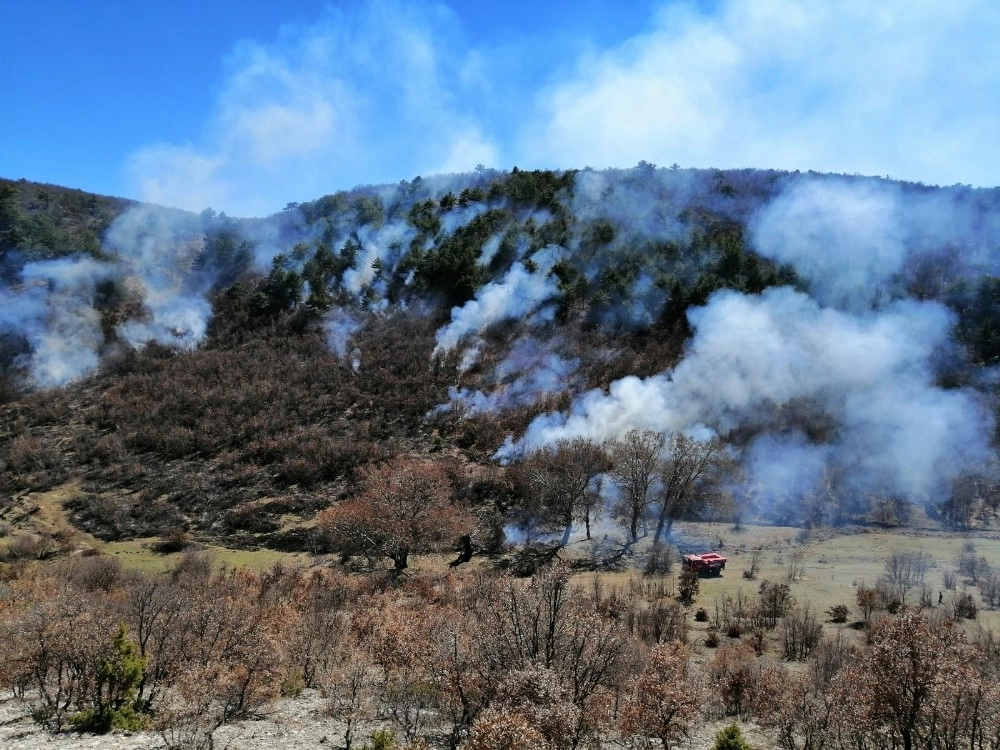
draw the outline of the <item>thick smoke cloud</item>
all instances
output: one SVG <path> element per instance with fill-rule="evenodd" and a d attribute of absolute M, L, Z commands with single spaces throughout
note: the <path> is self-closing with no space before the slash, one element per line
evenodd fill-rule
<path fill-rule="evenodd" d="M 799 180 L 768 205 L 753 224 L 753 245 L 759 253 L 778 262 L 791 264 L 809 284 L 812 296 L 823 305 L 858 311 L 869 309 L 878 301 L 879 295 L 890 292 L 894 277 L 901 272 L 906 256 L 905 231 L 899 209 L 899 188 L 882 183 L 839 180 Z"/>
<path fill-rule="evenodd" d="M 212 307 L 205 296 L 215 282 L 214 268 L 199 272 L 195 270 L 196 260 L 204 248 L 203 229 L 198 216 L 154 207 L 144 206 L 131 209 L 117 219 L 107 233 L 106 242 L 110 249 L 118 254 L 123 268 L 123 274 L 138 286 L 147 315 L 145 319 L 128 321 L 119 327 L 118 333 L 130 346 L 139 347 L 153 341 L 164 344 L 193 347 L 205 336 Z"/>
<path fill-rule="evenodd" d="M 809 293 L 781 287 L 753 297 L 730 291 L 716 292 L 703 307 L 687 311 L 694 334 L 676 368 L 645 379 L 627 377 L 578 397 L 568 412 L 538 417 L 519 440 L 510 439 L 498 455 L 506 459 L 564 438 L 586 436 L 600 440 L 620 437 L 632 429 L 714 433 L 728 439 L 741 456 L 746 478 L 745 492 L 766 508 L 817 491 L 834 477 L 842 491 L 860 494 L 890 493 L 916 501 L 943 497 L 957 474 L 988 461 L 992 420 L 975 391 L 939 388 L 934 364 L 954 357 L 954 315 L 940 303 L 909 298 L 910 293 L 940 296 L 953 283 L 995 270 L 998 253 L 989 194 L 958 189 L 931 191 L 871 179 L 790 175 L 780 179 L 781 190 L 749 221 L 751 243 L 761 255 L 794 267 Z M 684 227 L 669 222 L 670 212 L 648 207 L 650 195 L 670 196 L 669 180 L 683 177 L 673 171 L 638 170 L 612 181 L 607 173 L 581 173 L 574 199 L 579 215 L 608 218 L 621 231 L 673 240 L 680 239 Z M 704 186 L 693 184 L 684 192 L 688 203 L 705 200 Z M 730 207 L 734 215 L 745 215 L 746 206 Z M 637 200 L 620 200 L 635 191 Z"/>
<path fill-rule="evenodd" d="M 613 218 L 617 232 L 628 238 L 656 238 L 662 240 L 680 239 L 686 236 L 687 228 L 678 216 L 682 209 L 690 205 L 692 197 L 704 195 L 704 174 L 688 170 L 665 171 L 651 168 L 644 169 L 596 171 L 583 169 L 576 175 L 570 207 L 578 221 L 585 222 Z"/>
<path fill-rule="evenodd" d="M 1000 155 L 991 127 L 1000 113 L 996 92 L 1000 65 L 988 51 L 1000 25 L 1000 7 L 987 0 L 967 0 L 945 4 L 888 0 L 875 4 L 821 0 L 805 4 L 794 0 L 723 0 L 711 3 L 663 3 L 659 13 L 643 32 L 615 47 L 593 51 L 543 90 L 538 114 L 526 122 L 520 163 L 629 165 L 646 158 L 666 165 L 675 160 L 703 167 L 760 166 L 883 175 L 947 185 L 957 182 L 992 185 Z"/>
<path fill-rule="evenodd" d="M 32 387 L 59 387 L 92 373 L 100 364 L 102 354 L 120 343 L 137 349 L 151 342 L 186 348 L 194 347 L 205 337 L 212 311 L 208 296 L 223 269 L 197 262 L 205 248 L 206 223 L 212 218 L 153 206 L 133 207 L 116 219 L 105 236 L 105 248 L 113 257 L 105 261 L 78 256 L 28 263 L 20 271 L 18 284 L 0 289 L 0 328 L 24 338 L 28 342 L 27 369 Z M 98 305 L 101 285 L 128 299 L 133 309 L 129 318 L 116 326 L 110 337 Z"/>
<path fill-rule="evenodd" d="M 938 349 L 948 345 L 953 318 L 947 310 L 938 304 L 899 300 L 878 313 L 855 315 L 821 306 L 807 295 L 782 287 L 755 298 L 732 292 L 716 293 L 706 307 L 690 311 L 695 333 L 683 361 L 672 371 L 644 379 L 630 377 L 614 382 L 608 393 L 593 391 L 582 396 L 567 414 L 549 414 L 535 420 L 519 443 L 507 445 L 501 454 L 508 456 L 570 437 L 616 438 L 633 428 L 684 431 L 703 424 L 724 437 L 741 427 L 756 426 L 779 433 L 786 428 L 783 411 L 803 409 L 830 423 L 828 461 L 841 467 L 851 467 L 855 485 L 877 484 L 913 499 L 936 493 L 970 461 L 982 460 L 987 454 L 989 424 L 972 392 L 937 389 L 931 364 Z M 761 466 L 769 444 L 763 443 L 750 452 Z"/>

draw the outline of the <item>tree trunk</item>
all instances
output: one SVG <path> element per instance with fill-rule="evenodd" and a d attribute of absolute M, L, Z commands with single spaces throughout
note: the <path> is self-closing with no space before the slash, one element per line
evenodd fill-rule
<path fill-rule="evenodd" d="M 659 543 L 666 523 L 666 510 L 662 508 L 658 516 L 656 528 L 654 533 L 653 544 Z M 669 526 L 668 528 L 668 534 L 669 532 Z"/>
<path fill-rule="evenodd" d="M 572 520 L 566 524 L 561 540 L 560 546 L 564 547 L 569 544 L 572 528 Z"/>

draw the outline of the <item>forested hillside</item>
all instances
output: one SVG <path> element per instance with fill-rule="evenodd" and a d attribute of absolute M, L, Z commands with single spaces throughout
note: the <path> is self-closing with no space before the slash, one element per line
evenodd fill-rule
<path fill-rule="evenodd" d="M 221 727 L 270 713 L 278 700 L 314 688 L 324 706 L 308 720 L 345 746 L 511 750 L 524 747 L 672 747 L 710 722 L 739 721 L 780 748 L 1000 748 L 999 649 L 994 631 L 968 623 L 1000 606 L 1000 559 L 971 540 L 995 539 L 998 507 L 996 366 L 1000 351 L 1000 189 L 942 188 L 855 176 L 668 168 L 642 163 L 629 170 L 542 172 L 480 170 L 335 193 L 264 218 L 235 219 L 206 208 L 200 215 L 22 182 L 0 183 L 0 688 L 48 730 L 159 730 L 158 747 L 211 748 Z M 677 552 L 724 544 L 721 527 L 738 540 L 724 578 L 709 582 L 677 565 Z M 872 539 L 815 551 L 816 581 L 802 574 L 806 544 L 850 529 Z M 218 566 L 221 560 L 278 560 L 268 572 Z M 734 725 L 715 747 L 744 747 Z M 936 606 L 929 571 L 942 563 Z M 910 547 L 871 552 L 887 539 Z"/>
<path fill-rule="evenodd" d="M 263 219 L 233 219 L 207 209 L 199 215 L 23 183 L 3 184 L 2 481 L 7 496 L 77 480 L 82 490 L 71 506 L 74 524 L 107 539 L 189 532 L 235 543 L 318 550 L 315 514 L 360 492 L 365 467 L 400 460 L 432 460 L 448 467 L 452 499 L 477 511 L 483 538 L 564 531 L 589 507 L 629 529 L 689 517 L 751 517 L 797 524 L 904 523 L 915 506 L 954 526 L 989 524 L 994 514 L 994 363 L 1000 352 L 1000 191 L 929 187 L 870 178 L 748 170 L 732 172 L 656 168 L 644 163 L 630 170 L 542 172 L 480 170 L 474 174 L 427 178 L 333 194 Z M 673 497 L 627 497 L 614 466 L 651 442 L 677 455 L 708 452 L 713 459 Z M 602 453 L 587 476 L 608 478 L 570 500 L 539 490 L 562 456 L 586 445 Z"/>

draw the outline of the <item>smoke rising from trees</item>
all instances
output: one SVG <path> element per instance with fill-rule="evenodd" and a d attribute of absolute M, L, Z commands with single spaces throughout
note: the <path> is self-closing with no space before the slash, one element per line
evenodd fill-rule
<path fill-rule="evenodd" d="M 998 213 L 992 191 L 943 190 L 870 179 L 766 172 L 660 169 L 644 162 L 634 169 L 561 173 L 480 170 L 474 175 L 441 176 L 330 195 L 259 221 L 235 221 L 208 210 L 199 215 L 143 205 L 121 214 L 106 233 L 100 257 L 77 255 L 26 262 L 7 275 L 0 325 L 23 345 L 17 356 L 35 387 L 59 386 L 88 375 L 109 355 L 152 342 L 187 350 L 201 345 L 220 310 L 243 326 L 269 325 L 283 315 L 296 317 L 298 329 L 318 325 L 338 358 L 361 364 L 349 341 L 366 319 L 404 309 L 441 319 L 431 367 L 455 367 L 456 380 L 447 395 L 466 417 L 535 407 L 543 397 L 571 404 L 564 412 L 528 415 L 497 456 L 508 459 L 576 437 L 607 441 L 637 429 L 723 439 L 746 473 L 739 491 L 766 509 L 834 483 L 851 495 L 891 494 L 917 503 L 947 495 L 953 479 L 990 456 L 991 419 L 982 393 L 972 389 L 989 371 L 968 367 L 996 359 L 989 274 L 996 270 Z M 632 334 L 676 341 L 673 356 L 615 368 Z M 588 349 L 590 331 L 604 342 Z"/>

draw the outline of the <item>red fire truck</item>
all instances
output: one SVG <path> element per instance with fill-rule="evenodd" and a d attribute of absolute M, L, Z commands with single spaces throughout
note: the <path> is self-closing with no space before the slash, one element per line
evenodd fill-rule
<path fill-rule="evenodd" d="M 727 558 L 720 554 L 713 552 L 698 554 L 683 555 L 683 565 L 685 569 L 694 570 L 701 576 L 719 576 L 725 568 Z"/>

